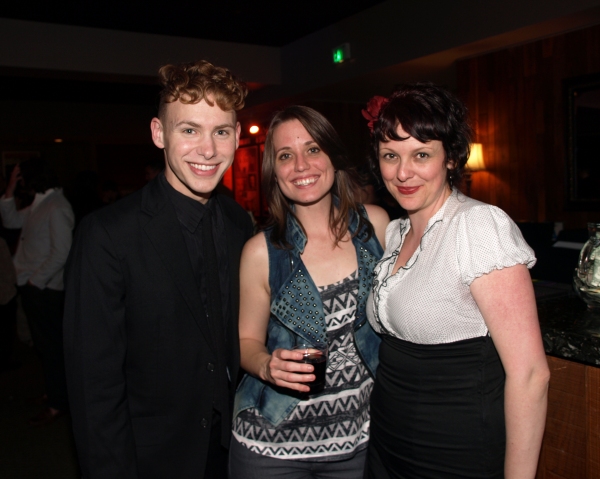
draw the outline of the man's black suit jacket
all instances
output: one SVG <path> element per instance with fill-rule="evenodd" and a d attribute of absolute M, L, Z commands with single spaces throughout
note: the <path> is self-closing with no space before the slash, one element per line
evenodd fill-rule
<path fill-rule="evenodd" d="M 200 479 L 205 467 L 213 405 L 213 391 L 217 384 L 215 340 L 210 330 L 176 212 L 158 181 L 154 180 L 141 190 L 84 218 L 77 231 L 65 272 L 66 299 L 64 325 L 66 367 L 71 411 L 76 443 L 83 474 L 86 479 L 153 478 Z M 237 321 L 239 306 L 239 260 L 243 245 L 253 232 L 249 215 L 230 198 L 220 195 L 216 198 L 223 212 L 231 277 L 232 316 L 227 326 L 229 355 L 228 360 L 233 386 L 238 373 L 239 363 L 239 343 Z M 221 419 L 230 425 L 231 418 L 224 415 Z"/>

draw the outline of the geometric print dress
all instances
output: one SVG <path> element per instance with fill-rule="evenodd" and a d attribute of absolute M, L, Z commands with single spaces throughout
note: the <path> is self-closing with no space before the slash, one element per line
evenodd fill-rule
<path fill-rule="evenodd" d="M 353 333 L 357 303 L 358 285 L 358 275 L 356 271 L 348 277 L 334 284 L 318 287 L 325 313 L 329 351 L 329 356 L 326 374 L 326 386 L 323 392 L 300 401 L 291 414 L 276 427 L 263 418 L 254 407 L 243 411 L 234 419 L 233 434 L 240 443 L 255 453 L 281 459 L 323 462 L 348 459 L 367 447 L 370 423 L 369 400 L 374 382 L 356 350 Z"/>

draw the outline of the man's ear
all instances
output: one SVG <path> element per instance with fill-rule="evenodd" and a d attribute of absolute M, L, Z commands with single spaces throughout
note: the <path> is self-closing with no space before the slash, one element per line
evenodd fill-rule
<path fill-rule="evenodd" d="M 236 150 L 239 146 L 239 143 L 241 131 L 241 126 L 239 122 L 237 122 L 236 127 L 236 134 L 235 132 L 236 138 Z"/>
<path fill-rule="evenodd" d="M 161 120 L 156 117 L 151 120 L 151 126 L 152 139 L 155 145 L 159 148 L 163 149 L 165 148 L 163 136 L 163 126 Z"/>

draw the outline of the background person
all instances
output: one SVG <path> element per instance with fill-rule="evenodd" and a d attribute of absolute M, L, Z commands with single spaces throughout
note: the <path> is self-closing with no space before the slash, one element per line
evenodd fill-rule
<path fill-rule="evenodd" d="M 386 232 L 386 252 L 377 267 L 367 310 L 371 324 L 382 336 L 379 367 L 371 401 L 372 425 L 368 459 L 369 478 L 534 478 L 545 422 L 549 373 L 542 343 L 531 279 L 527 268 L 533 266 L 536 258 L 512 220 L 500 209 L 468 198 L 455 189 L 468 158 L 471 135 L 465 106 L 445 90 L 426 82 L 398 87 L 389 98 L 375 97 L 364 112 L 372 132 L 373 160 L 388 190 L 408 213 L 408 217 L 390 222 Z"/>
<path fill-rule="evenodd" d="M 11 370 L 19 367 L 20 363 L 12 360 L 12 358 L 16 336 L 17 310 L 17 301 L 16 272 L 8 246 L 4 238 L 0 237 L 0 372 Z"/>
<path fill-rule="evenodd" d="M 266 138 L 263 165 L 264 189 L 271 214 L 270 227 L 250 240 L 243 251 L 241 265 L 241 298 L 240 321 L 241 365 L 248 373 L 237 391 L 230 465 L 231 479 L 274 478 L 362 478 L 369 431 L 368 401 L 376 368 L 379 339 L 366 320 L 365 307 L 374 265 L 382 252 L 380 242 L 389 219 L 383 210 L 376 206 L 362 206 L 357 203 L 358 188 L 339 137 L 329 122 L 319 113 L 307 107 L 291 106 L 274 116 Z M 290 349 L 302 340 L 329 344 L 329 354 L 325 390 L 321 393 L 302 398 L 310 389 L 305 383 L 314 380 L 313 366 L 294 362 L 302 359 L 302 353 Z"/>
<path fill-rule="evenodd" d="M 51 422 L 68 411 L 68 403 L 63 351 L 63 331 L 62 322 L 64 299 L 63 269 L 71 246 L 74 223 L 74 214 L 71 206 L 63 194 L 58 177 L 45 160 L 37 158 L 25 161 L 14 167 L 4 195 L 0 202 L 0 212 L 4 226 L 8 228 L 22 228 L 14 260 L 22 306 L 28 321 L 34 347 L 42 362 L 46 391 L 46 406 L 28 422 L 33 426 L 40 426 Z M 28 206 L 18 210 L 14 195 L 18 184 L 22 180 L 24 189 L 34 193 L 33 202 Z"/>
<path fill-rule="evenodd" d="M 248 214 L 232 199 L 212 193 L 233 161 L 241 130 L 235 112 L 243 107 L 248 88 L 227 70 L 205 61 L 165 66 L 159 72 L 162 89 L 158 116 L 150 121 L 154 145 L 164 150 L 166 170 L 136 193 L 87 215 L 78 228 L 66 272 L 65 342 L 68 380 L 76 444 L 84 479 L 140 478 L 221 479 L 227 476 L 227 450 L 230 438 L 233 394 L 239 367 L 238 311 L 239 291 L 239 259 L 243 245 L 253 232 Z"/>

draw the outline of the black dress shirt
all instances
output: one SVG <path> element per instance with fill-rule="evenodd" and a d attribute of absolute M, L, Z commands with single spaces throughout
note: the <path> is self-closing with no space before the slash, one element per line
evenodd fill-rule
<path fill-rule="evenodd" d="M 222 414 L 222 407 L 228 407 L 228 392 L 231 379 L 228 366 L 229 346 L 227 342 L 227 325 L 230 319 L 230 294 L 229 267 L 225 236 L 225 229 L 222 213 L 214 195 L 204 204 L 178 192 L 168 182 L 162 173 L 159 180 L 165 190 L 176 212 L 187 249 L 201 299 L 206 312 L 210 328 L 213 332 L 213 341 L 217 354 L 217 363 L 215 372 L 219 375 L 217 381 L 218 385 L 213 398 L 213 407 Z M 209 266 L 210 262 L 207 257 L 209 250 L 204 243 L 202 228 L 206 225 L 204 219 L 210 209 L 210 215 L 213 241 L 217 259 L 216 263 L 217 271 Z M 210 315 L 214 302 L 209 300 L 209 293 L 212 289 L 208 282 L 218 280 L 220 293 L 221 317 Z"/>
<path fill-rule="evenodd" d="M 182 227 L 182 231 L 201 296 L 203 304 L 208 311 L 208 281 L 213 280 L 205 267 L 204 249 L 202 243 L 201 225 L 206 209 L 209 208 L 212 214 L 212 220 L 213 235 L 219 268 L 218 277 L 221 294 L 221 302 L 224 320 L 223 329 L 227 326 L 229 316 L 230 290 L 229 292 L 230 276 L 229 267 L 227 258 L 225 231 L 222 214 L 215 197 L 218 193 L 214 193 L 205 205 L 200 202 L 180 193 L 169 184 L 163 173 L 160 173 L 160 182 L 167 192 L 168 196 L 174 207 L 179 221 Z"/>

